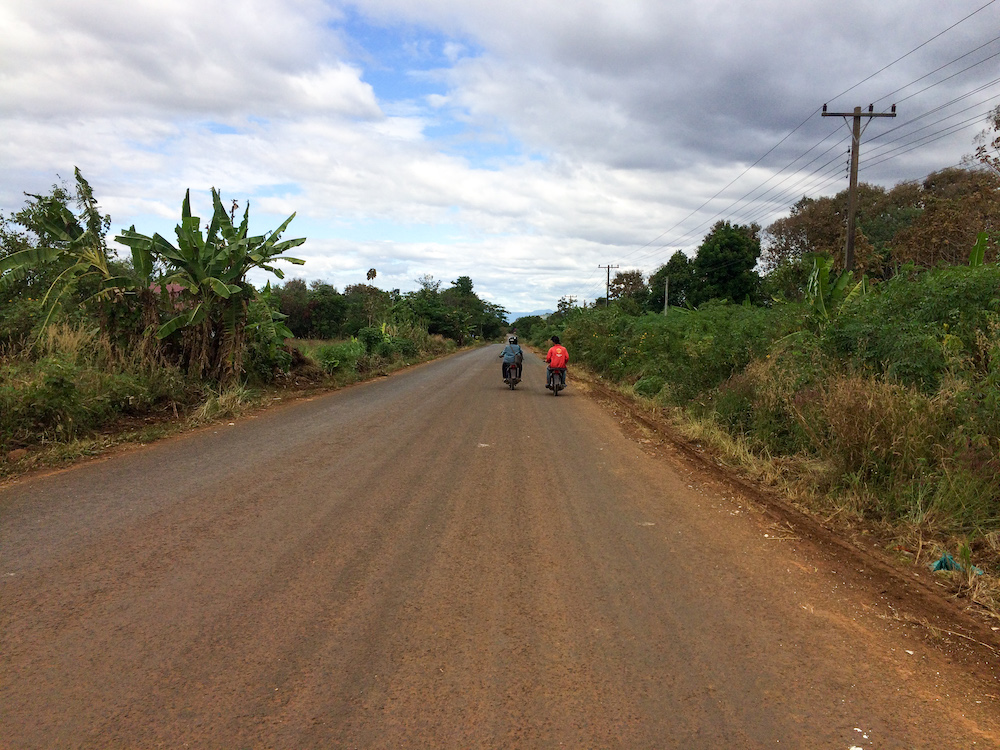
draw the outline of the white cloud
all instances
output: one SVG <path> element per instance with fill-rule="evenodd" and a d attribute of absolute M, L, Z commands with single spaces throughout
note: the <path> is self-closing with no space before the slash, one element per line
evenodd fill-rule
<path fill-rule="evenodd" d="M 335 2 L 304 0 L 86 2 L 0 0 L 0 208 L 16 209 L 24 191 L 40 192 L 79 165 L 118 228 L 136 222 L 140 231 L 170 232 L 187 187 L 206 208 L 209 187 L 252 205 L 252 219 L 266 230 L 297 211 L 289 236 L 310 236 L 298 253 L 310 262 L 289 272 L 342 285 L 363 280 L 368 267 L 377 267 L 382 286 L 412 288 L 424 272 L 446 281 L 469 274 L 481 294 L 517 310 L 551 306 L 562 294 L 603 294 L 603 262 L 651 270 L 678 247 L 695 247 L 717 214 L 743 221 L 737 200 L 840 126 L 816 116 L 716 200 L 709 200 L 831 97 L 831 104 L 852 108 L 892 92 L 992 37 L 1000 10 L 991 9 L 838 100 L 835 96 L 979 6 L 959 8 L 926 0 L 844 3 L 698 0 L 603 0 L 506 2 L 471 0 L 358 0 L 347 13 Z M 970 129 L 886 163 L 865 177 L 889 183 L 951 165 L 972 148 Z M 902 103 L 899 123 L 995 76 L 988 64 Z M 793 179 L 769 198 L 778 209 L 798 197 Z M 863 155 L 876 149 L 880 122 L 867 131 Z M 880 103 L 885 106 L 915 91 L 911 87 Z M 837 158 L 837 136 L 821 146 Z M 356 14 L 370 25 L 358 36 Z"/>

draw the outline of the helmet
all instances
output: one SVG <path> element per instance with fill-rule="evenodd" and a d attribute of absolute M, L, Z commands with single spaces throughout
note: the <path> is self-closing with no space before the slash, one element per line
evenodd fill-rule
<path fill-rule="evenodd" d="M 508 339 L 508 343 L 513 345 L 518 343 L 517 337 L 516 336 L 512 336 Z"/>

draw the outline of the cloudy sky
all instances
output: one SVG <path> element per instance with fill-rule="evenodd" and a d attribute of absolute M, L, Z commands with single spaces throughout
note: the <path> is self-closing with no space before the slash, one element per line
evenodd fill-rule
<path fill-rule="evenodd" d="M 959 163 L 1000 98 L 1000 2 L 981 0 L 574 0 L 248 0 L 221 2 L 214 0 L 0 0 L 0 210 L 6 213 L 23 206 L 24 192 L 44 192 L 79 166 L 112 220 L 112 233 L 129 226 L 171 237 L 186 188 L 202 217 L 210 211 L 210 188 L 251 207 L 252 228 L 264 232 L 297 211 L 286 237 L 308 237 L 296 254 L 308 261 L 288 274 L 344 286 L 362 281 L 373 266 L 381 288 L 411 290 L 426 273 L 446 283 L 468 274 L 481 296 L 518 312 L 554 307 L 561 295 L 588 301 L 604 293 L 605 264 L 651 272 L 679 248 L 691 252 L 718 219 L 768 224 L 802 196 L 829 195 L 845 187 L 849 131 L 841 118 L 819 116 L 824 102 L 834 111 L 899 106 L 897 119 L 873 119 L 862 138 L 862 180 L 890 186 Z"/>

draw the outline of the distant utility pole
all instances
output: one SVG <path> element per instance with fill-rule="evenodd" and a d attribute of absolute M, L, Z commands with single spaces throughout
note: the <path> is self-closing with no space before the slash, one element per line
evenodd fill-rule
<path fill-rule="evenodd" d="M 850 178 L 848 202 L 848 223 L 845 256 L 845 270 L 853 270 L 854 262 L 855 227 L 857 200 L 857 189 L 860 139 L 863 131 L 861 125 L 861 117 L 896 117 L 896 104 L 892 105 L 891 113 L 873 113 L 873 104 L 869 105 L 867 112 L 862 112 L 861 106 L 855 107 L 853 113 L 843 113 L 827 112 L 827 104 L 823 104 L 822 117 L 835 116 L 846 117 L 853 117 Z"/>
<path fill-rule="evenodd" d="M 607 274 L 606 295 L 605 299 L 607 308 L 609 306 L 610 288 L 610 269 L 618 269 L 620 265 L 606 265 L 608 266 L 599 265 L 599 268 L 607 269 Z"/>
<path fill-rule="evenodd" d="M 669 299 L 669 275 L 665 279 L 665 293 L 664 314 L 668 313 Z"/>

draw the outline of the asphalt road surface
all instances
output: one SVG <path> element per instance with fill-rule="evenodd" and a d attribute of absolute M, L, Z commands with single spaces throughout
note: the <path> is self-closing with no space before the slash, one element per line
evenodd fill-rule
<path fill-rule="evenodd" d="M 556 399 L 544 387 L 544 364 L 528 355 L 523 384 L 513 393 L 500 380 L 499 346 L 472 350 L 385 378 L 44 476 L 26 477 L 0 489 L 0 745 L 5 748 L 405 748 L 1000 748 L 1000 689 L 990 643 L 963 652 L 947 634 L 917 624 L 872 584 L 866 567 L 776 524 L 723 484 L 698 478 L 664 446 L 643 443 L 577 381 Z"/>

